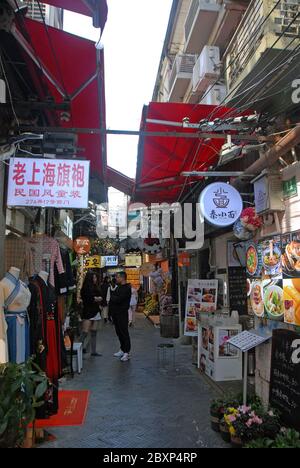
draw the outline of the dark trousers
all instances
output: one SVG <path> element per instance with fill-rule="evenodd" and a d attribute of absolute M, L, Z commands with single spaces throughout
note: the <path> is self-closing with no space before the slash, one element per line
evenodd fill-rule
<path fill-rule="evenodd" d="M 131 342 L 129 333 L 128 322 L 128 313 L 116 313 L 112 315 L 112 316 L 115 327 L 116 333 L 119 339 L 120 343 L 120 349 L 125 353 L 129 353 L 131 349 Z"/>

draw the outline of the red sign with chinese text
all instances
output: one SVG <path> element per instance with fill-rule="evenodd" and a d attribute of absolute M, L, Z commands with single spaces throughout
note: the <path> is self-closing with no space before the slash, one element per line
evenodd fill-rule
<path fill-rule="evenodd" d="M 67 160 L 47 159 L 13 158 L 10 162 L 8 192 L 8 198 L 7 202 L 8 206 L 46 207 L 53 208 L 69 209 L 74 208 L 88 208 L 89 181 L 89 175 L 90 165 L 89 161 Z"/>

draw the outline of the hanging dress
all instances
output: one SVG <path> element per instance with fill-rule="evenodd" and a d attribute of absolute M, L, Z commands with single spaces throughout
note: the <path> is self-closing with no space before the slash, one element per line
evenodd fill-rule
<path fill-rule="evenodd" d="M 27 310 L 27 307 L 30 300 L 30 293 L 28 287 L 10 273 L 6 273 L 5 278 L 13 284 L 14 288 L 8 298 L 4 302 L 5 317 L 7 325 L 7 332 L 8 352 L 9 362 L 20 364 L 25 362 L 30 356 L 30 339 L 29 322 Z M 19 308 L 21 304 L 24 304 L 24 310 L 13 310 L 11 309 Z"/>

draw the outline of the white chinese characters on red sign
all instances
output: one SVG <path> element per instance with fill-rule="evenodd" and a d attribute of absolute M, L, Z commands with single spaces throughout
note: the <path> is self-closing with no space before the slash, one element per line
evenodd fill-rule
<path fill-rule="evenodd" d="M 48 207 L 65 209 L 72 208 L 88 208 L 89 176 L 90 163 L 88 161 L 41 159 L 15 158 L 10 161 L 8 196 L 7 206 Z"/>

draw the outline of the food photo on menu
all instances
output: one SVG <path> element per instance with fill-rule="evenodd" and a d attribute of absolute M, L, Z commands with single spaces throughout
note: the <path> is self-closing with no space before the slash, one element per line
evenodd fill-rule
<path fill-rule="evenodd" d="M 295 278 L 291 279 L 284 279 L 283 282 L 284 309 L 284 321 L 289 324 L 300 326 L 300 278 Z"/>
<path fill-rule="evenodd" d="M 193 332 L 197 332 L 198 327 L 197 326 L 197 322 L 196 318 L 192 317 L 187 317 L 186 324 L 186 332 L 189 333 Z"/>
<path fill-rule="evenodd" d="M 263 285 L 262 280 L 258 279 L 255 280 L 249 281 L 248 296 L 250 312 L 251 315 L 255 315 L 260 318 L 264 317 L 265 310 L 264 306 Z"/>
<path fill-rule="evenodd" d="M 251 278 L 257 278 L 261 277 L 262 271 L 262 259 L 261 246 L 260 244 L 256 244 L 252 242 L 247 245 L 246 252 L 246 268 L 247 276 Z"/>
<path fill-rule="evenodd" d="M 265 276 L 277 276 L 282 273 L 281 254 L 281 238 L 282 237 L 278 236 L 273 239 L 265 240 L 267 241 L 262 242 L 262 263 Z"/>
<path fill-rule="evenodd" d="M 286 278 L 295 278 L 300 277 L 300 233 L 295 233 L 293 234 L 287 234 L 282 237 L 282 258 L 281 256 L 282 261 L 283 277 Z"/>
<path fill-rule="evenodd" d="M 267 316 L 270 320 L 283 321 L 284 319 L 284 299 L 283 282 L 281 277 L 274 277 L 276 278 L 266 279 L 263 282 L 263 297 L 265 312 Z"/>
<path fill-rule="evenodd" d="M 202 289 L 200 288 L 189 288 L 188 293 L 188 301 L 191 302 L 202 302 Z"/>

